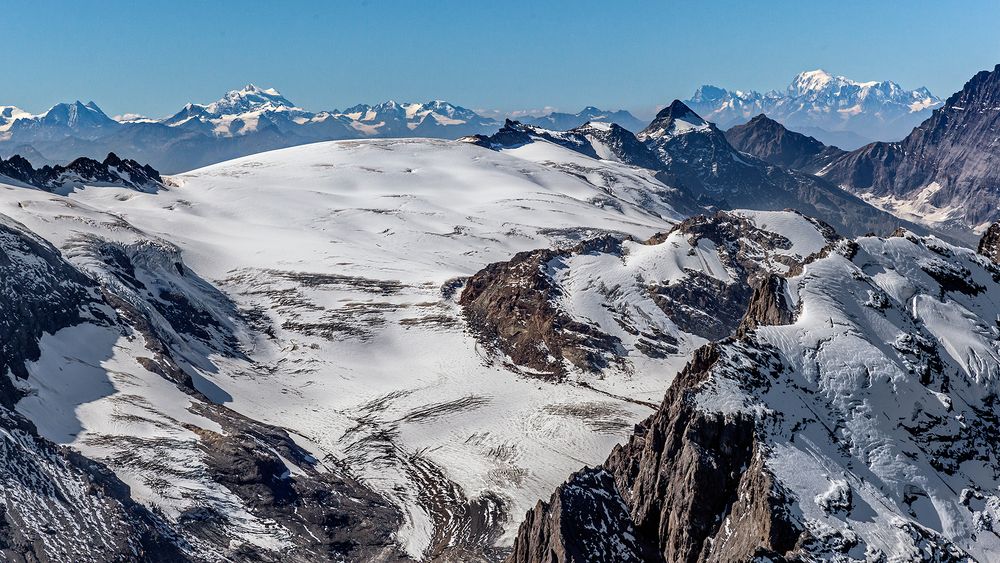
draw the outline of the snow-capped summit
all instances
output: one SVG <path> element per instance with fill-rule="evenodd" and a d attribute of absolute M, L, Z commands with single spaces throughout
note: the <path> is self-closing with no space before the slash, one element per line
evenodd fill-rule
<path fill-rule="evenodd" d="M 71 103 L 61 103 L 54 106 L 41 116 L 42 123 L 53 125 L 59 125 L 74 128 L 82 128 L 90 126 L 104 126 L 115 122 L 109 117 L 92 101 L 85 104 L 78 100 Z"/>
<path fill-rule="evenodd" d="M 295 109 L 296 107 L 293 103 L 284 97 L 274 88 L 262 89 L 251 83 L 240 90 L 234 90 L 229 92 L 221 99 L 206 106 L 206 112 L 216 115 L 235 114 L 265 110 L 275 110 L 280 108 Z"/>
<path fill-rule="evenodd" d="M 641 141 L 651 140 L 683 134 L 693 131 L 703 131 L 709 128 L 709 124 L 680 100 L 674 100 L 671 104 L 659 112 L 651 123 L 638 136 Z"/>
<path fill-rule="evenodd" d="M 810 71 L 806 71 L 799 73 L 788 87 L 787 91 L 790 96 L 799 96 L 828 89 L 831 85 L 836 86 L 853 85 L 860 84 L 844 77 L 838 76 L 834 76 L 827 72 L 821 69 Z"/>
<path fill-rule="evenodd" d="M 889 106 L 898 105 L 900 111 L 911 113 L 918 112 L 931 106 L 940 105 L 940 100 L 931 95 L 927 89 L 923 87 L 912 91 L 907 91 L 893 81 L 881 81 L 859 82 L 840 76 L 834 76 L 822 70 L 801 72 L 788 87 L 787 92 L 788 97 L 814 101 L 828 100 L 831 105 L 837 105 L 839 113 L 860 113 L 862 106 L 874 112 L 882 111 Z"/>
<path fill-rule="evenodd" d="M 15 106 L 0 106 L 0 132 L 7 131 L 10 127 L 17 119 L 34 117 L 35 116 Z"/>
<path fill-rule="evenodd" d="M 85 103 L 78 100 L 71 103 L 59 103 L 40 115 L 32 116 L 22 112 L 13 118 L 15 110 L 11 110 L 12 120 L 7 128 L 9 134 L 7 138 L 18 136 L 31 140 L 44 139 L 61 140 L 71 136 L 90 141 L 111 134 L 121 125 L 109 117 L 92 101 Z"/>
<path fill-rule="evenodd" d="M 931 110 L 941 105 L 941 100 L 922 87 L 908 91 L 892 80 L 860 82 L 819 69 L 799 73 L 785 90 L 761 93 L 756 91 L 730 90 L 708 85 L 701 86 L 687 102 L 696 111 L 708 120 L 726 128 L 741 124 L 762 113 L 791 129 L 813 136 L 827 144 L 853 149 L 872 140 L 895 140 L 903 137 L 915 126 L 928 116 Z"/>

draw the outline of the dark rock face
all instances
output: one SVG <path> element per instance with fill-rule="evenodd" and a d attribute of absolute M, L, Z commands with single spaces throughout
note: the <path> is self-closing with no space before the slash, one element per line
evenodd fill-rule
<path fill-rule="evenodd" d="M 45 166 L 37 170 L 25 159 L 17 154 L 6 160 L 0 159 L 0 175 L 36 187 L 52 190 L 87 183 L 118 185 L 140 190 L 154 190 L 163 184 L 159 173 L 148 165 L 143 165 L 133 160 L 120 158 L 114 153 L 109 153 L 103 161 L 82 157 L 65 166 Z"/>
<path fill-rule="evenodd" d="M 614 488 L 599 479 L 600 471 L 585 470 L 557 492 L 549 503 L 539 503 L 527 516 L 519 531 L 509 563 L 523 563 L 549 561 L 638 561 L 663 562 L 744 561 L 767 555 L 774 561 L 792 557 L 801 533 L 785 509 L 785 500 L 764 466 L 752 419 L 741 415 L 731 416 L 698 412 L 692 399 L 707 371 L 718 359 L 719 351 L 711 345 L 698 350 L 688 367 L 677 376 L 658 411 L 639 425 L 626 444 L 615 447 L 602 469 L 614 477 Z M 594 518 L 607 526 L 597 538 L 572 532 Z M 594 509 L 581 516 L 571 510 L 576 507 L 565 499 L 567 489 L 572 491 L 576 505 Z M 573 489 L 586 483 L 591 485 L 580 492 Z M 628 543 L 621 544 L 618 538 L 628 538 Z"/>
<path fill-rule="evenodd" d="M 746 313 L 737 332 L 737 336 L 744 336 L 759 326 L 787 325 L 792 323 L 795 313 L 787 296 L 787 283 L 784 278 L 771 274 L 758 279 L 747 307 Z"/>
<path fill-rule="evenodd" d="M 759 158 L 767 163 L 812 174 L 816 173 L 832 160 L 840 156 L 846 152 L 834 147 L 828 147 L 816 139 L 787 129 L 782 125 L 761 113 L 745 124 L 732 127 L 725 132 L 726 139 L 737 150 L 748 153 Z"/>
<path fill-rule="evenodd" d="M 986 230 L 981 239 L 978 246 L 978 253 L 989 258 L 996 264 L 1000 264 L 1000 223 L 994 223 Z"/>
<path fill-rule="evenodd" d="M 685 283 L 655 286 L 651 290 L 652 299 L 682 330 L 714 341 L 730 336 L 736 328 L 745 311 L 751 291 L 746 282 L 728 284 L 700 272 L 691 272 Z"/>
<path fill-rule="evenodd" d="M 993 71 L 981 71 L 904 139 L 895 143 L 874 143 L 843 155 L 823 172 L 824 177 L 851 190 L 881 196 L 888 195 L 905 200 L 914 198 L 931 183 L 936 182 L 941 188 L 927 195 L 929 203 L 938 207 L 956 207 L 956 218 L 970 228 L 1000 218 L 1000 168 L 995 141 L 1000 131 L 1000 64 Z"/>
<path fill-rule="evenodd" d="M 47 242 L 35 236 L 23 226 L 0 214 L 0 373 L 12 372 L 15 377 L 27 377 L 24 362 L 37 360 L 39 356 L 38 341 L 44 333 L 55 333 L 58 329 L 80 323 L 85 311 L 99 319 L 103 316 L 97 308 L 96 285 L 62 259 L 58 251 Z M 11 408 L 18 398 L 8 377 L 0 377 L 0 405 Z"/>
<path fill-rule="evenodd" d="M 574 475 L 554 493 L 550 502 L 539 501 L 534 509 L 527 513 L 508 560 L 519 562 L 550 562 L 579 563 L 610 561 L 626 563 L 636 563 L 654 560 L 655 552 L 649 544 L 640 543 L 627 506 L 618 493 L 613 476 L 602 468 L 585 468 Z M 614 534 L 620 541 L 608 541 L 609 534 Z"/>

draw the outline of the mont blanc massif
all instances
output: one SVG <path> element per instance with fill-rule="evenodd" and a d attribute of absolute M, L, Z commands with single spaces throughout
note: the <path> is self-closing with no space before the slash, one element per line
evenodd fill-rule
<path fill-rule="evenodd" d="M 978 73 L 947 99 L 887 82 L 860 82 L 818 71 L 800 73 L 786 90 L 762 93 L 703 85 L 689 100 L 668 102 L 651 121 L 594 107 L 515 120 L 489 117 L 447 102 L 383 103 L 318 112 L 300 108 L 275 90 L 249 85 L 209 104 L 188 104 L 169 117 L 107 116 L 95 102 L 60 104 L 41 114 L 0 106 L 0 559 L 12 561 L 289 562 L 336 561 L 406 562 L 1000 562 L 1000 80 L 999 67 Z"/>

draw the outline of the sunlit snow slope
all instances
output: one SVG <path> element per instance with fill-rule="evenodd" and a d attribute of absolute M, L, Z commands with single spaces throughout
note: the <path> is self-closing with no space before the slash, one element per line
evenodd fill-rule
<path fill-rule="evenodd" d="M 456 544 L 485 547 L 507 543 L 520 515 L 581 465 L 599 462 L 650 409 L 643 401 L 662 393 L 680 360 L 675 358 L 601 375 L 576 374 L 600 388 L 526 378 L 509 371 L 470 336 L 454 296 L 464 277 L 519 251 L 573 243 L 609 232 L 644 240 L 682 220 L 670 205 L 677 192 L 654 180 L 650 171 L 584 157 L 555 145 L 500 153 L 463 143 L 424 139 L 320 143 L 250 156 L 167 179 L 167 188 L 151 194 L 111 187 L 87 187 L 65 196 L 0 184 L 0 210 L 55 244 L 77 266 L 103 276 L 80 241 L 110 241 L 129 251 L 148 287 L 168 286 L 157 300 L 182 293 L 218 321 L 218 334 L 176 338 L 183 365 L 200 393 L 250 418 L 289 430 L 296 442 L 322 460 L 342 465 L 401 509 L 406 517 L 396 537 L 408 555 L 419 558 Z M 221 430 L 198 414 L 197 400 L 178 392 L 136 359 L 150 352 L 109 330 L 83 326 L 48 335 L 24 385 L 30 392 L 17 409 L 39 423 L 42 435 L 107 463 L 131 486 L 135 497 L 175 518 L 200 498 L 231 509 L 238 538 L 280 551 L 288 533 L 254 517 L 208 482 L 150 483 L 122 461 L 120 436 L 147 439 L 145 455 L 156 455 L 149 440 L 163 440 L 177 464 L 189 463 L 182 449 L 198 439 L 190 428 Z M 86 342 L 105 339 L 113 357 L 94 357 Z M 98 372 L 116 373 L 107 384 Z M 122 415 L 142 411 L 144 419 Z"/>

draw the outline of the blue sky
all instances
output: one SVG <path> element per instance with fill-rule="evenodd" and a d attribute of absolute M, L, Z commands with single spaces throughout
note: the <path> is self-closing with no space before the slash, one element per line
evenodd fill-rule
<path fill-rule="evenodd" d="M 1000 64 L 1000 2 L 973 0 L 956 3 L 920 1 L 650 1 L 392 1 L 211 2 L 4 0 L 0 5 L 4 21 L 0 49 L 6 54 L 0 86 L 0 102 L 39 112 L 62 100 L 94 100 L 110 114 L 136 112 L 154 116 L 170 114 L 189 101 L 208 102 L 248 82 L 275 87 L 298 105 L 314 110 L 340 108 L 363 102 L 444 99 L 475 109 L 522 110 L 549 106 L 575 111 L 585 105 L 629 109 L 644 115 L 675 98 L 686 98 L 702 82 L 743 89 L 783 88 L 798 71 L 819 68 L 860 80 L 892 79 L 909 88 L 925 85 L 942 98 L 960 87 L 974 72 Z"/>

